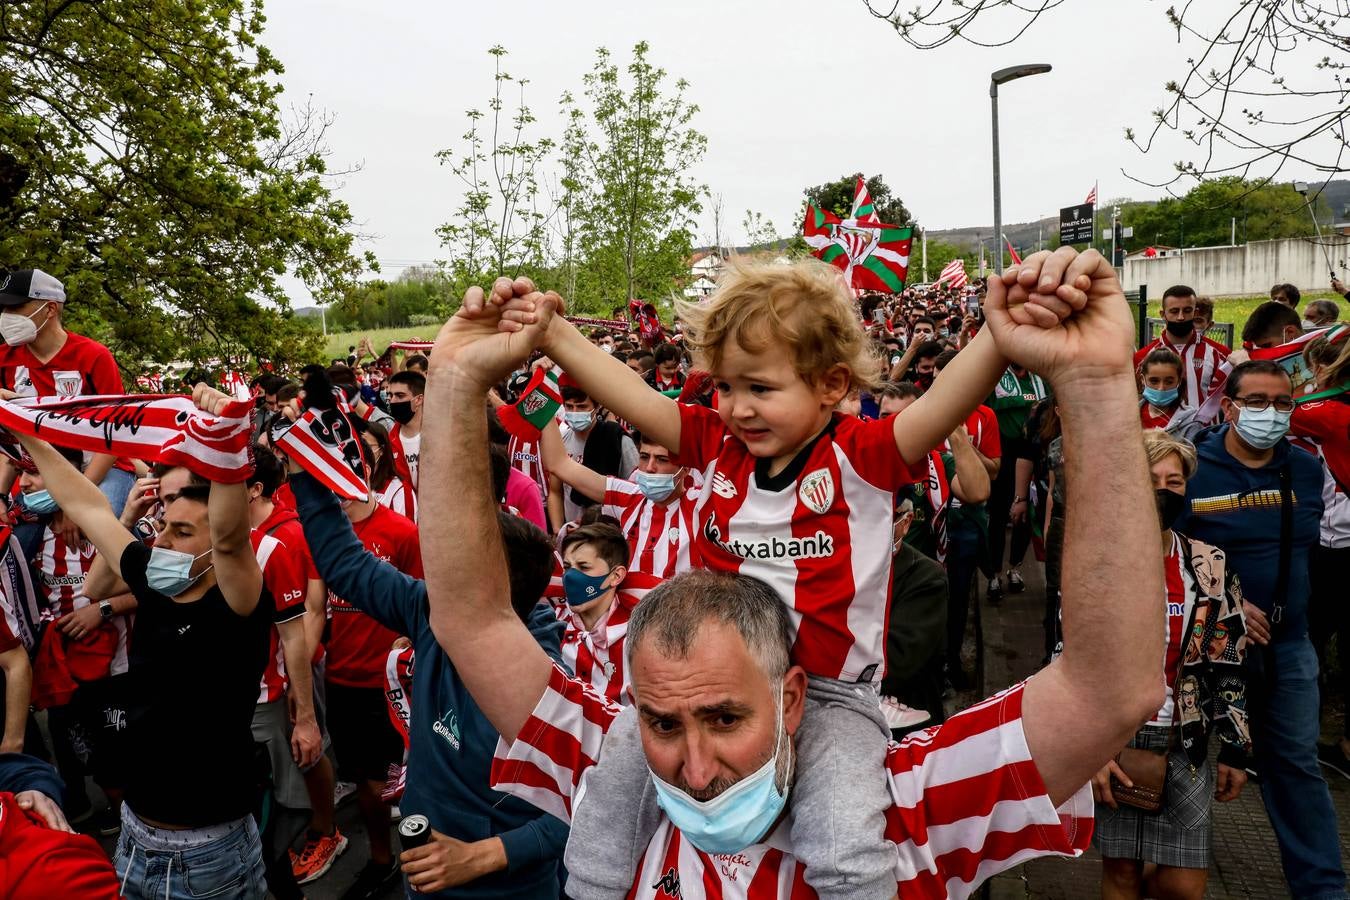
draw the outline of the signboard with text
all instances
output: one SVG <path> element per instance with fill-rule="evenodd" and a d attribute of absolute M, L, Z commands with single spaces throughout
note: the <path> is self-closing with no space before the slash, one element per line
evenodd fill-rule
<path fill-rule="evenodd" d="M 1091 204 L 1083 204 L 1060 209 L 1060 244 L 1067 245 L 1092 242 L 1095 205 Z"/>

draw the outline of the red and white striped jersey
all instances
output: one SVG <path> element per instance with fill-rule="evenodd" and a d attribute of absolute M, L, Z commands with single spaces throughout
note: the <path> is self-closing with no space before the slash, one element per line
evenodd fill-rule
<path fill-rule="evenodd" d="M 1150 351 L 1163 347 L 1175 352 L 1182 358 L 1183 392 L 1183 403 L 1188 406 L 1199 408 L 1214 390 L 1222 386 L 1228 376 L 1220 367 L 1231 351 L 1220 344 L 1201 335 L 1193 333 L 1185 344 L 1177 345 L 1172 343 L 1165 331 L 1161 336 L 1138 350 L 1134 356 L 1134 364 L 1138 370 Z"/>
<path fill-rule="evenodd" d="M 1173 535 L 1173 547 L 1164 560 L 1166 595 L 1164 671 L 1165 696 L 1163 704 L 1151 720 L 1152 724 L 1169 725 L 1173 722 L 1174 703 L 1173 690 L 1182 662 L 1183 653 L 1190 642 L 1188 632 L 1198 593 L 1198 585 L 1183 555 L 1180 537 Z M 1192 540 L 1193 551 L 1208 550 L 1208 546 Z"/>
<path fill-rule="evenodd" d="M 1290 435 L 1302 438 L 1300 445 L 1315 453 L 1324 464 L 1324 509 L 1320 531 L 1321 546 L 1335 548 L 1350 547 L 1350 437 L 1350 394 L 1343 393 L 1327 399 L 1298 404 L 1291 419 Z"/>
<path fill-rule="evenodd" d="M 678 499 L 666 505 L 649 501 L 634 482 L 610 477 L 606 479 L 606 490 L 603 500 L 603 513 L 620 521 L 620 529 L 628 540 L 630 556 L 629 571 L 646 573 L 662 579 L 668 579 L 689 570 L 693 528 L 693 516 L 702 480 L 697 472 L 690 472 L 686 477 Z"/>
<path fill-rule="evenodd" d="M 277 626 L 304 615 L 307 583 L 303 553 L 298 545 L 285 543 L 275 534 L 269 534 L 261 528 L 251 530 L 250 540 L 267 589 L 274 599 L 275 607 L 274 626 L 270 629 L 268 656 L 260 683 L 259 703 L 276 701 L 284 696 L 287 684 L 284 654 Z"/>
<path fill-rule="evenodd" d="M 631 571 L 620 585 L 610 611 L 591 629 L 587 628 L 581 618 L 566 601 L 562 580 L 564 569 L 561 559 L 555 554 L 555 569 L 544 597 L 557 617 L 565 626 L 560 649 L 562 661 L 576 676 L 613 703 L 624 704 L 628 679 L 624 656 L 625 638 L 630 617 L 635 607 L 649 591 L 660 584 L 663 579 L 644 573 Z"/>
<path fill-rule="evenodd" d="M 77 546 L 68 545 L 61 534 L 48 527 L 44 532 L 38 568 L 45 606 L 49 613 L 59 617 L 90 605 L 83 591 L 85 580 L 96 554 L 96 550 L 91 542 L 84 540 Z"/>
<path fill-rule="evenodd" d="M 383 489 L 377 492 L 377 503 L 415 522 L 417 521 L 418 511 L 416 496 L 398 475 L 394 475 Z"/>
<path fill-rule="evenodd" d="M 1155 429 L 1166 429 L 1176 411 L 1158 410 L 1151 404 L 1146 401 L 1141 401 L 1140 408 L 1141 425 L 1144 430 Z"/>
<path fill-rule="evenodd" d="M 541 458 L 539 441 L 528 441 L 511 434 L 507 448 L 511 465 L 533 481 L 539 489 L 542 500 L 546 502 L 548 494 L 548 475 Z"/>
<path fill-rule="evenodd" d="M 1052 805 L 1026 743 L 1021 720 L 1022 689 L 1019 685 L 887 749 L 886 765 L 892 806 L 887 810 L 885 837 L 894 847 L 897 890 L 903 898 L 966 898 L 988 877 L 1039 855 L 1079 855 L 1090 843 L 1094 810 L 1088 784 L 1058 810 Z M 582 792 L 588 771 L 599 758 L 605 734 L 620 709 L 555 665 L 546 691 L 514 743 L 499 742 L 492 769 L 492 787 L 524 799 L 567 823 Z M 722 898 L 726 900 L 808 900 L 817 896 L 804 879 L 804 866 L 792 855 L 789 820 L 782 823 L 761 842 L 734 854 L 710 855 L 696 849 L 664 818 L 644 853 L 628 897 L 637 900 Z"/>
<path fill-rule="evenodd" d="M 766 475 L 770 460 L 757 458 L 727 430 L 717 412 L 704 407 L 681 404 L 681 464 L 702 470 L 704 483 L 694 512 L 693 566 L 756 577 L 771 585 L 788 606 L 796 633 L 792 659 L 814 675 L 852 682 L 879 682 L 885 668 L 883 647 L 890 604 L 891 530 L 895 490 L 927 479 L 926 457 L 910 467 L 898 453 L 891 419 L 869 422 L 837 413 L 826 430 L 777 476 Z"/>

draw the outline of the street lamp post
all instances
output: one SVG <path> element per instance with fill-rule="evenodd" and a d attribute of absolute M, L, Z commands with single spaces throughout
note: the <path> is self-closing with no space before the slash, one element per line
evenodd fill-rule
<path fill-rule="evenodd" d="M 990 89 L 992 124 L 993 192 L 994 214 L 994 233 L 993 240 L 996 248 L 995 265 L 995 272 L 1001 274 L 1003 270 L 1003 255 L 1001 209 L 1001 187 L 999 137 L 998 92 L 999 85 L 1018 78 L 1050 72 L 1052 68 L 1050 64 L 1028 64 L 1004 68 L 991 73 Z"/>

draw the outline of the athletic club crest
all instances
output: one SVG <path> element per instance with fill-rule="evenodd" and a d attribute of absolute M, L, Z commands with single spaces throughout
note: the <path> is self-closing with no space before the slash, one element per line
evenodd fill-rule
<path fill-rule="evenodd" d="M 548 397 L 540 392 L 536 391 L 528 394 L 520 401 L 520 409 L 522 414 L 526 416 L 532 415 L 542 409 L 548 403 Z"/>
<path fill-rule="evenodd" d="M 83 386 L 83 379 L 80 371 L 58 370 L 53 373 L 54 384 L 57 395 L 64 398 L 73 398 L 81 395 Z"/>
<path fill-rule="evenodd" d="M 823 514 L 831 507 L 835 494 L 835 485 L 831 473 L 826 469 L 818 469 L 803 477 L 798 492 L 801 502 L 812 511 L 818 514 Z"/>

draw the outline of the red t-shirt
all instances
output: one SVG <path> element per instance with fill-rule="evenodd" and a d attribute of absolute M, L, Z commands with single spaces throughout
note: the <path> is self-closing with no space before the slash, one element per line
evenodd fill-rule
<path fill-rule="evenodd" d="M 392 645 L 399 636 L 329 590 L 328 604 L 332 619 L 331 635 L 327 645 L 327 679 L 342 686 L 383 688 L 385 681 L 385 662 Z M 414 578 L 424 578 L 416 525 L 405 517 L 377 504 L 369 518 L 353 524 L 354 531 L 365 548 L 375 556 Z"/>
<path fill-rule="evenodd" d="M 1002 455 L 1000 432 L 996 414 L 993 409 L 985 405 L 979 405 L 966 421 L 967 432 L 973 446 L 984 456 L 992 461 L 1000 459 Z"/>
<path fill-rule="evenodd" d="M 121 395 L 126 391 L 114 357 L 106 346 L 85 336 L 68 331 L 66 342 L 48 362 L 43 363 L 34 356 L 29 345 L 11 346 L 0 342 L 0 388 L 12 391 L 21 397 L 73 397 L 89 395 Z M 117 468 L 133 471 L 130 460 L 117 459 Z"/>
<path fill-rule="evenodd" d="M 47 900 L 54 897 L 77 897 L 92 900 L 111 899 L 120 896 L 120 887 L 116 873 L 107 856 L 92 837 L 53 830 L 45 826 L 39 817 L 18 807 L 14 793 L 0 793 L 0 889 L 7 900 Z"/>

